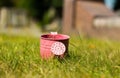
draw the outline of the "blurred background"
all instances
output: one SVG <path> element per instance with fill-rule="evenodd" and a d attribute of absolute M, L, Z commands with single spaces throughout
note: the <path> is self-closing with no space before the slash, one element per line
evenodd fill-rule
<path fill-rule="evenodd" d="M 58 26 L 61 26 L 62 13 L 63 1 L 64 0 L 28 0 L 30 1 L 26 0 L 0 0 L 0 32 L 3 33 L 21 34 L 25 35 L 25 34 L 29 35 L 28 34 L 40 35 L 40 32 L 45 31 L 53 30 L 53 31 L 58 29 Z"/>
<path fill-rule="evenodd" d="M 56 31 L 60 32 L 62 29 L 63 13 L 64 5 L 63 5 L 65 0 L 28 0 L 0 0 L 0 33 L 22 34 L 25 35 L 32 34 L 38 36 L 39 36 L 41 32 L 46 31 Z M 104 1 L 105 6 L 111 10 L 112 11 L 113 11 L 118 15 L 120 15 L 120 10 L 119 12 L 120 7 L 119 2 L 120 4 L 120 0 L 104 0 Z M 103 1 L 103 0 L 87 0 L 88 1 Z M 85 0 L 83 0 L 83 1 L 87 1 Z M 70 1 L 72 0 L 68 0 Z M 64 30 L 64 27 L 63 28 Z"/>

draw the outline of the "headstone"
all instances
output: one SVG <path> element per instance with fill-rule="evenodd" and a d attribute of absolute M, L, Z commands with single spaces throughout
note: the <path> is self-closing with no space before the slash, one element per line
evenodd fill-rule
<path fill-rule="evenodd" d="M 22 12 L 19 18 L 20 18 L 21 22 L 21 25 L 24 27 L 28 25 L 28 23 L 27 14 L 24 12 Z"/>
<path fill-rule="evenodd" d="M 10 11 L 6 8 L 1 8 L 1 12 L 0 15 L 1 13 L 0 18 L 0 28 L 2 28 L 2 29 L 6 27 L 8 23 L 8 19 L 7 21 L 8 17 L 8 12 Z"/>

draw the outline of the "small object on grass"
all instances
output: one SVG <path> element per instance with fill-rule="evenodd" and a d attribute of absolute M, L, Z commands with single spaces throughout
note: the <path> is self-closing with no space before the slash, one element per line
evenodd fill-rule
<path fill-rule="evenodd" d="M 40 52 L 41 58 L 46 59 L 53 58 L 55 56 L 62 58 L 68 53 L 69 38 L 71 38 L 67 35 L 59 34 L 56 33 L 58 32 L 51 32 L 51 34 L 49 34 L 41 35 L 40 43 L 41 41 L 40 46 Z"/>
<path fill-rule="evenodd" d="M 55 32 L 51 32 L 52 35 L 57 35 L 59 33 Z"/>

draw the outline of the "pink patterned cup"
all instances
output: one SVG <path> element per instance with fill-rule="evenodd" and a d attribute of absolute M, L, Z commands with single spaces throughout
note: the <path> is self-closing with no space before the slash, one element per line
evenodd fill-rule
<path fill-rule="evenodd" d="M 55 56 L 57 56 L 61 58 L 63 58 L 68 52 L 69 39 L 70 37 L 66 35 L 58 34 L 44 34 L 46 35 L 41 35 L 40 42 L 40 52 L 41 58 L 46 59 L 51 58 Z"/>

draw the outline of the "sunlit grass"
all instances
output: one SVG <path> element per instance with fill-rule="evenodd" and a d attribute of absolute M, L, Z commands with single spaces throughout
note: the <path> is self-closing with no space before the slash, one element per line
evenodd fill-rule
<path fill-rule="evenodd" d="M 57 59 L 51 59 L 46 61 L 41 59 L 40 57 L 39 48 L 39 38 L 26 37 L 22 37 L 18 36 L 17 37 L 13 36 L 1 35 L 0 38 L 0 78 L 44 78 L 120 78 L 120 57 L 119 59 L 120 53 L 120 42 L 115 42 L 107 40 L 103 40 L 90 39 L 74 38 L 73 37 L 70 39 L 69 50 L 69 56 L 61 60 Z"/>

